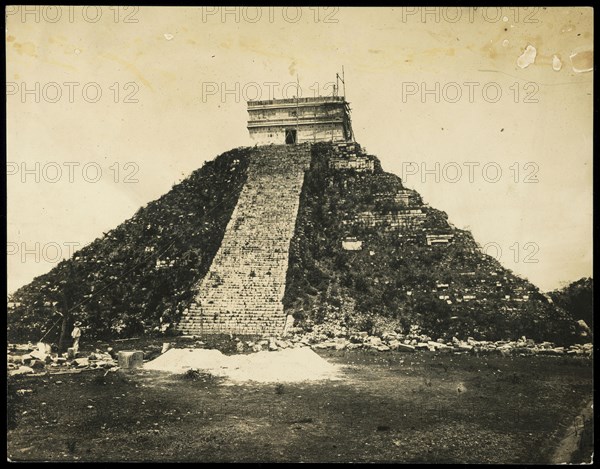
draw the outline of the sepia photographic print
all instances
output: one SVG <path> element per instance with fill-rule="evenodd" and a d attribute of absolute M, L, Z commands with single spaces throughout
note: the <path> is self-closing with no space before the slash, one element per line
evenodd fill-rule
<path fill-rule="evenodd" d="M 592 252 L 594 20 L 592 7 L 58 6 L 6 6 L 5 11 L 7 192 L 7 460 L 78 462 L 296 462 L 474 464 L 591 464 L 593 460 L 593 367 Z"/>

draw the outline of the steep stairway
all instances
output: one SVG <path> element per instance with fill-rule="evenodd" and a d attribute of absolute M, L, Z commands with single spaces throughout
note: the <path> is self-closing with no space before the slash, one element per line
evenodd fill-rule
<path fill-rule="evenodd" d="M 282 302 L 285 289 L 289 255 L 290 240 L 293 236 L 305 171 L 310 167 L 310 144 L 297 145 L 275 145 L 256 147 L 250 157 L 246 183 L 241 192 L 236 207 L 228 224 L 220 247 L 207 274 L 199 284 L 196 297 L 184 314 L 178 328 L 183 334 L 196 335 L 212 333 L 260 334 L 264 335 L 282 333 L 285 321 Z"/>

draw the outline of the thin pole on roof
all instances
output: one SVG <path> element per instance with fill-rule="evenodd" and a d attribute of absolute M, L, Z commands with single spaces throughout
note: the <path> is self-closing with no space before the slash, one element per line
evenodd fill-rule
<path fill-rule="evenodd" d="M 346 95 L 345 81 L 345 77 L 344 68 L 342 65 L 342 76 L 338 75 L 340 74 L 336 72 L 336 90 L 339 89 L 339 81 L 341 81 L 343 85 L 343 95 L 344 99 Z M 335 96 L 339 95 L 338 94 L 336 91 Z"/>

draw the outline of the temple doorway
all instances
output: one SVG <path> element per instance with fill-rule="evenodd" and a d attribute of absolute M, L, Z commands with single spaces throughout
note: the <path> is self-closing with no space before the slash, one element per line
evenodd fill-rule
<path fill-rule="evenodd" d="M 296 129 L 286 129 L 285 132 L 285 143 L 288 144 L 296 144 L 297 142 L 297 133 Z"/>

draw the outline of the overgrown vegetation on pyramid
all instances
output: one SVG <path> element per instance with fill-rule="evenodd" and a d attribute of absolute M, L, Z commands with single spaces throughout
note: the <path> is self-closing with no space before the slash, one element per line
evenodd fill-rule
<path fill-rule="evenodd" d="M 159 199 L 140 209 L 133 217 L 73 254 L 71 259 L 61 262 L 47 274 L 37 277 L 29 284 L 17 290 L 10 299 L 14 306 L 8 313 L 8 339 L 33 340 L 42 336 L 60 317 L 57 312 L 69 315 L 71 324 L 76 318 L 84 322 L 88 336 L 107 337 L 126 337 L 159 329 L 164 330 L 176 320 L 193 297 L 195 285 L 205 276 L 219 247 L 226 227 L 245 181 L 248 150 L 238 149 L 228 152 L 205 164 Z M 59 331 L 56 327 L 46 340 L 56 339 Z"/>
<path fill-rule="evenodd" d="M 484 253 L 468 231 L 458 229 L 449 223 L 446 214 L 423 203 L 419 194 L 404 187 L 399 177 L 383 171 L 377 158 L 356 151 L 356 159 L 366 158 L 373 162 L 373 171 L 336 168 L 337 153 L 332 145 L 320 144 L 313 147 L 313 164 L 305 179 L 296 232 L 292 245 L 285 306 L 298 317 L 309 322 L 336 322 L 354 329 L 381 332 L 392 329 L 408 331 L 411 326 L 418 326 L 430 336 L 446 338 L 471 336 L 479 340 L 515 339 L 524 335 L 533 339 L 569 342 L 575 338 L 574 320 L 567 312 L 557 307 L 531 283 L 515 275 L 492 257 Z"/>
<path fill-rule="evenodd" d="M 376 157 L 365 154 L 356 143 L 305 145 L 308 159 L 291 164 L 304 154 L 288 145 L 234 149 L 207 163 L 164 196 L 138 211 L 136 215 L 13 294 L 8 319 L 8 340 L 37 340 L 59 317 L 56 310 L 84 323 L 90 337 L 122 337 L 154 332 L 231 332 L 274 333 L 270 320 L 281 330 L 286 315 L 293 314 L 299 327 L 311 328 L 315 324 L 326 323 L 358 331 L 406 330 L 415 326 L 431 336 L 496 340 L 522 337 L 566 343 L 576 340 L 575 322 L 569 313 L 554 304 L 533 285 L 501 266 L 493 257 L 483 254 L 470 233 L 449 224 L 446 214 L 423 203 L 419 194 L 404 187 L 399 177 L 384 172 Z M 272 163 L 278 157 L 287 162 L 284 176 L 282 165 Z M 228 277 L 237 287 L 227 289 Z M 225 295 L 231 299 L 228 312 Z M 281 304 L 266 307 L 266 302 Z M 237 331 L 235 324 L 246 325 Z"/>

